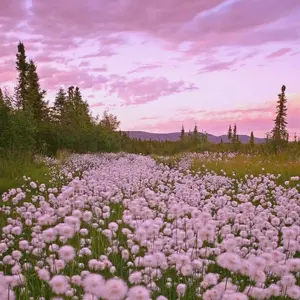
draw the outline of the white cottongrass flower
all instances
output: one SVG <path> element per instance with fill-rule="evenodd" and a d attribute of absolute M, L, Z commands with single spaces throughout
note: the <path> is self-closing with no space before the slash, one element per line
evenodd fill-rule
<path fill-rule="evenodd" d="M 106 281 L 104 288 L 103 298 L 109 300 L 121 300 L 125 298 L 128 290 L 128 288 L 124 281 L 120 279 L 116 278 L 114 278 Z"/>
<path fill-rule="evenodd" d="M 84 290 L 87 294 L 91 294 L 97 297 L 101 297 L 103 296 L 105 291 L 104 288 L 105 281 L 103 277 L 101 275 L 92 273 L 87 275 L 86 275 L 83 280 L 82 283 Z"/>
<path fill-rule="evenodd" d="M 53 292 L 57 294 L 65 294 L 66 292 L 70 287 L 68 281 L 66 277 L 62 275 L 55 275 L 54 278 L 53 276 L 49 282 L 49 284 Z"/>

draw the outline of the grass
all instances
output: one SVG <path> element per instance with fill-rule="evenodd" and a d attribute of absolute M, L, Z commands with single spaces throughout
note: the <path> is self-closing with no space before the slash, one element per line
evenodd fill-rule
<path fill-rule="evenodd" d="M 183 155 L 183 153 L 180 153 L 172 156 L 168 156 L 152 155 L 150 156 L 159 164 L 161 163 L 169 166 L 170 167 L 175 167 L 182 157 Z"/>
<path fill-rule="evenodd" d="M 17 155 L 16 153 L 11 155 L 2 155 L 0 158 L 0 195 L 9 189 L 14 188 L 20 187 L 24 182 L 23 176 L 31 177 L 33 181 L 46 182 L 50 179 L 48 172 L 48 167 L 43 163 L 39 162 L 35 162 L 31 154 L 27 154 Z"/>
<path fill-rule="evenodd" d="M 217 160 L 201 159 L 194 159 L 190 169 L 194 171 L 199 171 L 204 170 L 213 171 L 220 175 L 224 175 L 224 171 L 226 174 L 226 176 L 230 177 L 243 178 L 246 174 L 255 176 L 259 176 L 261 174 L 266 174 L 268 173 L 276 175 L 281 174 L 277 181 L 278 184 L 284 184 L 284 182 L 289 180 L 293 176 L 300 175 L 300 159 L 292 159 L 286 154 L 270 156 L 262 155 L 249 156 L 241 154 L 239 154 L 234 157 L 229 159 Z"/>
<path fill-rule="evenodd" d="M 4 154 L 0 155 L 0 195 L 5 192 L 12 188 L 16 188 L 21 186 L 24 182 L 23 176 L 30 177 L 34 181 L 41 183 L 47 183 L 51 178 L 49 171 L 49 167 L 42 160 L 36 161 L 31 153 L 12 153 L 10 154 Z M 56 158 L 59 164 L 64 164 L 71 153 L 63 149 L 57 152 Z"/>

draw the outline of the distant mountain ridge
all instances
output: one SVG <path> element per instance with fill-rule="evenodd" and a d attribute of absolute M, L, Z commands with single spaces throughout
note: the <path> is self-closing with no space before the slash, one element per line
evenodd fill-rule
<path fill-rule="evenodd" d="M 167 140 L 172 141 L 176 141 L 180 139 L 180 132 L 164 133 L 154 133 L 142 131 L 126 131 L 130 138 L 133 138 L 145 140 L 165 141 Z M 227 135 L 216 136 L 211 134 L 208 134 L 208 140 L 213 143 L 220 143 L 222 138 L 224 143 L 228 143 L 229 141 L 227 137 Z M 246 135 L 239 135 L 240 141 L 243 143 L 248 143 L 250 139 L 250 136 Z M 263 138 L 255 138 L 255 143 L 262 143 L 266 140 Z"/>

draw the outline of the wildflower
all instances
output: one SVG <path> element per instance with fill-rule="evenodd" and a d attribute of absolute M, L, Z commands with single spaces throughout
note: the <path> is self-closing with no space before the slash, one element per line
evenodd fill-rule
<path fill-rule="evenodd" d="M 103 298 L 109 300 L 120 300 L 124 299 L 127 293 L 128 289 L 126 284 L 120 279 L 110 279 L 106 281 L 104 289 Z"/>
<path fill-rule="evenodd" d="M 69 286 L 68 281 L 66 277 L 62 275 L 55 275 L 49 282 L 49 284 L 52 289 L 54 293 L 58 294 L 62 294 L 66 293 L 66 292 L 69 288 Z"/>
<path fill-rule="evenodd" d="M 84 277 L 82 284 L 85 292 L 93 295 L 97 297 L 102 297 L 104 293 L 104 286 L 105 282 L 102 276 L 98 274 L 88 274 L 88 275 Z"/>
<path fill-rule="evenodd" d="M 60 248 L 58 252 L 60 259 L 65 260 L 63 261 L 68 262 L 74 259 L 76 254 L 75 251 L 75 250 L 72 246 L 66 245 Z"/>
<path fill-rule="evenodd" d="M 143 286 L 137 285 L 138 286 L 131 287 L 128 292 L 127 299 L 128 300 L 151 300 L 151 298 L 149 290 Z"/>

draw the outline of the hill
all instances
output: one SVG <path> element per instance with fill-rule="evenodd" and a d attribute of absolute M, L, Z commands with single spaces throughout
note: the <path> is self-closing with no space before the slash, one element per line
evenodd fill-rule
<path fill-rule="evenodd" d="M 130 138 L 134 138 L 138 139 L 139 138 L 143 140 L 157 140 L 166 141 L 164 140 L 176 141 L 180 139 L 180 132 L 164 133 L 154 133 L 142 131 L 127 131 L 126 133 L 128 134 Z M 208 134 L 208 140 L 213 143 L 220 143 L 222 138 L 224 143 L 227 143 L 228 141 L 227 135 L 216 136 L 211 134 Z M 250 139 L 250 136 L 246 135 L 239 135 L 239 137 L 242 143 L 248 143 Z M 266 140 L 263 138 L 255 138 L 255 143 L 260 144 L 258 143 L 262 143 Z"/>

